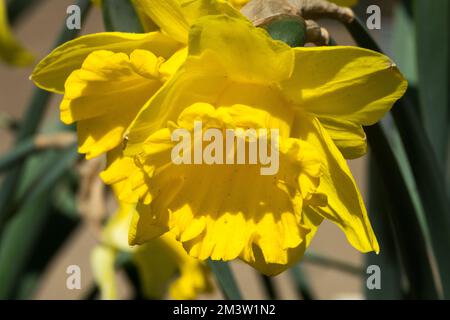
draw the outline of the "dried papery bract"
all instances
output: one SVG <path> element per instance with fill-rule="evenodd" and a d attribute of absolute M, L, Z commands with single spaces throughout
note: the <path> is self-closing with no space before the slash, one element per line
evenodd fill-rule
<path fill-rule="evenodd" d="M 330 35 L 328 31 L 324 28 L 323 28 L 316 22 L 312 20 L 306 20 L 306 42 L 315 44 L 319 46 L 330 45 Z"/>
<path fill-rule="evenodd" d="M 252 0 L 247 5 L 242 8 L 241 12 L 252 21 L 254 25 L 264 27 L 276 20 L 282 19 L 288 16 L 294 16 L 305 20 L 306 28 L 306 42 L 318 45 L 329 45 L 330 39 L 328 31 L 320 26 L 315 20 L 322 18 L 328 18 L 338 20 L 347 23 L 351 22 L 354 18 L 354 13 L 350 8 L 342 7 L 324 0 Z"/>
<path fill-rule="evenodd" d="M 315 20 L 321 18 L 328 18 L 338 20 L 347 23 L 351 22 L 354 18 L 354 12 L 349 8 L 345 7 L 341 7 L 325 0 L 252 0 L 247 5 L 242 8 L 241 12 L 251 20 L 256 25 L 264 24 L 265 21 L 276 15 L 283 14 L 302 16 L 305 20 Z"/>

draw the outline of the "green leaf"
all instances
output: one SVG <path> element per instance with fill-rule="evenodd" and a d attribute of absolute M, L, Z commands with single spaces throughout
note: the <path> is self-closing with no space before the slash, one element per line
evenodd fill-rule
<path fill-rule="evenodd" d="M 149 297 L 145 297 L 144 290 L 143 286 L 145 286 L 145 284 L 143 284 L 143 280 L 140 275 L 137 266 L 132 262 L 134 261 L 130 260 L 122 266 L 123 269 L 128 278 L 128 279 L 134 290 L 134 293 L 133 300 L 142 300 L 146 298 L 151 298 Z"/>
<path fill-rule="evenodd" d="M 79 217 L 71 217 L 58 211 L 52 205 L 49 209 L 50 213 L 42 224 L 43 226 L 35 242 L 35 246 L 25 267 L 23 272 L 20 277 L 18 284 L 13 293 L 13 299 L 32 299 L 40 280 L 47 267 L 65 243 L 70 237 L 80 221 Z"/>
<path fill-rule="evenodd" d="M 382 271 L 382 282 L 381 289 L 377 290 L 371 290 L 364 284 L 366 298 L 372 300 L 399 300 L 404 298 L 404 288 L 402 278 L 403 270 L 399 258 L 399 253 L 395 243 L 400 240 L 395 238 L 394 228 L 390 217 L 393 213 L 388 211 L 388 205 L 382 191 L 384 187 L 380 177 L 382 173 L 372 160 L 370 160 L 369 169 L 369 216 L 381 249 L 379 254 L 370 253 L 365 256 L 367 266 L 374 265 L 379 266 Z"/>
<path fill-rule="evenodd" d="M 18 209 L 17 213 L 7 226 L 1 237 L 0 246 L 0 299 L 8 299 L 13 295 L 30 258 L 35 251 L 37 245 L 37 241 L 45 225 L 47 218 L 51 212 L 51 199 L 48 195 L 57 182 L 78 157 L 77 148 L 74 146 L 69 149 L 61 152 L 57 155 L 41 173 L 41 178 L 39 182 Z"/>
<path fill-rule="evenodd" d="M 107 31 L 111 31 L 132 32 L 140 33 L 145 32 L 136 13 L 132 5 L 131 1 L 127 0 L 102 0 L 102 9 L 105 28 Z"/>
<path fill-rule="evenodd" d="M 353 275 L 359 276 L 363 274 L 363 269 L 358 266 L 330 257 L 317 253 L 311 250 L 309 250 L 305 255 L 304 261 L 309 263 L 319 265 L 325 267 L 334 269 L 338 271 L 347 273 Z"/>
<path fill-rule="evenodd" d="M 386 133 L 380 123 L 373 126 L 365 128 L 377 170 L 375 172 L 380 179 L 381 186 L 378 190 L 380 193 L 377 199 L 385 199 L 384 206 L 388 215 L 388 220 L 382 221 L 389 225 L 393 230 L 394 237 L 398 250 L 400 260 L 404 269 L 405 275 L 409 286 L 408 290 L 409 298 L 420 299 L 437 299 L 439 295 L 433 273 L 432 262 L 429 254 L 427 240 L 412 197 L 402 173 L 401 166 L 393 151 Z M 389 227 L 384 226 L 385 229 Z"/>
<path fill-rule="evenodd" d="M 415 180 L 425 214 L 432 245 L 432 252 L 436 259 L 445 298 L 450 298 L 450 260 L 448 252 L 450 252 L 450 225 L 449 204 L 446 192 L 444 171 L 438 160 L 413 104 L 414 98 L 413 91 L 410 87 L 402 99 L 398 101 L 391 111 L 402 140 Z M 359 20 L 355 20 L 346 26 L 359 46 L 381 52 L 379 47 Z M 386 161 L 379 164 L 383 166 L 383 176 L 387 175 L 386 170 Z M 395 210 L 395 215 L 403 213 Z"/>
<path fill-rule="evenodd" d="M 450 298 L 450 261 L 450 257 L 448 253 L 450 250 L 450 214 L 449 204 L 446 193 L 444 176 L 442 168 L 435 156 L 430 143 L 413 107 L 411 103 L 408 102 L 406 97 L 396 106 L 392 112 L 401 136 L 415 179 L 417 188 L 426 214 L 425 215 L 434 251 L 438 266 L 445 298 Z"/>
<path fill-rule="evenodd" d="M 96 300 L 100 292 L 99 287 L 96 285 L 98 284 L 93 283 L 90 288 L 82 299 L 83 300 Z"/>
<path fill-rule="evenodd" d="M 266 291 L 267 296 L 269 300 L 277 300 L 277 294 L 275 286 L 272 278 L 268 276 L 260 274 L 261 281 Z"/>
<path fill-rule="evenodd" d="M 310 284 L 308 280 L 307 274 L 305 273 L 304 269 L 301 264 L 297 264 L 297 265 L 289 269 L 290 274 L 294 281 L 298 293 L 303 299 L 304 300 L 314 300 L 315 295 L 314 297 L 313 291 Z"/>
<path fill-rule="evenodd" d="M 33 139 L 27 139 L 17 145 L 10 151 L 0 157 L 0 173 L 14 166 L 18 162 L 16 161 L 21 161 L 25 158 L 31 154 L 35 153 L 39 149 L 37 149 Z"/>
<path fill-rule="evenodd" d="M 416 25 L 416 35 L 418 66 L 418 74 L 419 80 L 418 84 L 420 104 L 422 120 L 426 131 L 436 154 L 441 164 L 445 163 L 447 155 L 448 139 L 448 127 L 450 100 L 450 38 L 448 34 L 450 31 L 450 1 L 446 0 L 414 0 L 414 14 Z"/>
<path fill-rule="evenodd" d="M 43 119 L 51 94 L 40 89 L 36 88 L 34 91 L 33 96 L 27 108 L 16 137 L 16 144 L 24 141 L 34 135 L 37 131 L 42 119 Z M 25 161 L 18 161 L 2 182 L 0 190 L 0 231 L 6 222 L 14 213 L 11 209 L 11 204 L 15 196 L 16 189 L 20 182 Z M 68 30 L 65 23 L 64 24 L 55 46 L 57 46 L 76 37 L 79 31 L 80 30 Z M 82 19 L 87 15 L 91 6 L 91 0 L 78 0 L 77 5 L 81 8 Z"/>
<path fill-rule="evenodd" d="M 6 230 L 2 234 L 0 244 L 0 299 L 10 299 L 14 296 L 15 291 L 18 287 L 26 265 L 33 251 L 34 245 L 38 237 L 38 233 L 42 230 L 47 214 L 50 210 L 50 200 L 43 197 L 40 197 L 22 209 L 18 215 L 11 219 Z"/>
<path fill-rule="evenodd" d="M 392 46 L 393 56 L 400 69 L 411 85 L 416 85 L 418 80 L 416 44 L 416 34 L 413 20 L 406 7 L 402 2 L 395 6 L 395 13 L 393 29 L 393 37 Z"/>
<path fill-rule="evenodd" d="M 10 294 L 11 299 L 30 299 L 37 286 L 41 276 L 54 255 L 64 243 L 78 223 L 80 217 L 75 202 L 75 190 L 78 184 L 78 177 L 72 172 L 67 172 L 52 186 L 52 190 L 42 196 L 48 199 L 47 212 L 41 211 L 46 216 L 33 225 L 38 230 L 31 230 L 36 238 L 33 249 L 24 257 L 27 261 Z M 46 150 L 46 151 L 29 156 L 23 168 L 20 181 L 10 207 L 13 211 L 18 213 L 5 227 L 5 238 L 8 239 L 7 234 L 11 234 L 11 229 L 19 218 L 25 212 L 21 208 L 33 195 L 34 191 L 43 179 L 59 160 L 63 150 Z M 45 126 L 42 131 L 49 134 L 69 129 L 60 122 L 57 122 L 56 126 Z M 36 200 L 36 206 L 39 207 L 40 200 Z"/>
<path fill-rule="evenodd" d="M 242 296 L 233 274 L 227 262 L 220 261 L 208 260 L 208 264 L 210 267 L 217 280 L 222 292 L 226 299 L 237 300 L 242 300 Z"/>

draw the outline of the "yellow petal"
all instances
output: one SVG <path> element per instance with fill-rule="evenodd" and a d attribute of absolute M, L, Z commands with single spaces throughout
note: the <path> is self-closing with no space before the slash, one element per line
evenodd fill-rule
<path fill-rule="evenodd" d="M 239 13 L 226 3 L 219 0 L 160 0 L 156 1 L 152 0 L 144 0 L 140 1 L 136 1 L 136 6 L 139 12 L 147 16 L 159 26 L 161 30 L 174 39 L 183 43 L 188 43 L 189 27 L 199 18 L 206 15 L 213 15 L 223 13 L 232 16 L 237 16 L 242 17 Z"/>
<path fill-rule="evenodd" d="M 145 32 L 148 32 L 159 31 L 159 26 L 147 15 L 142 11 L 140 5 L 139 7 L 139 3 L 143 0 L 131 0 L 132 3 L 139 18 L 141 24 Z"/>
<path fill-rule="evenodd" d="M 328 132 L 333 141 L 346 159 L 355 159 L 364 156 L 367 152 L 367 141 L 365 133 L 361 125 L 349 121 L 341 120 L 335 120 L 334 118 L 320 117 L 320 121 L 323 126 Z"/>
<path fill-rule="evenodd" d="M 182 43 L 186 43 L 189 28 L 189 24 L 184 15 L 181 6 L 177 0 L 160 0 L 156 1 L 152 0 L 143 0 L 135 2 L 138 11 L 144 13 L 155 22 L 161 29 L 165 33 L 174 39 Z"/>
<path fill-rule="evenodd" d="M 145 103 L 162 85 L 159 69 L 164 60 L 145 50 L 134 50 L 130 56 L 123 53 L 114 53 L 110 51 L 96 51 L 90 54 L 83 63 L 81 69 L 75 70 L 68 78 L 65 85 L 65 94 L 60 106 L 61 112 L 61 120 L 67 124 L 77 121 L 79 148 L 79 153 L 85 153 L 87 158 L 92 158 L 113 149 L 123 142 L 123 135 L 125 130 Z"/>
<path fill-rule="evenodd" d="M 147 203 L 151 201 L 151 196 L 148 192 L 148 188 L 144 185 L 147 181 L 145 176 L 140 169 L 136 166 L 134 158 L 124 156 L 122 152 L 122 147 L 120 146 L 107 153 L 107 167 L 100 175 L 101 179 L 107 184 L 112 186 L 119 200 L 125 202 L 132 204 L 136 204 L 140 198 L 141 200 Z M 157 235 L 163 234 L 162 232 Z"/>
<path fill-rule="evenodd" d="M 321 177 L 320 185 L 317 191 L 327 195 L 328 199 L 328 206 L 322 207 L 312 207 L 316 212 L 322 216 L 336 223 L 345 233 L 349 242 L 357 249 L 362 252 L 379 251 L 379 246 L 370 223 L 363 200 L 361 196 L 355 181 L 345 160 L 327 132 L 316 118 L 299 112 L 296 117 L 296 122 L 293 129 L 293 135 L 302 140 L 308 141 L 312 145 L 319 151 L 326 162 L 324 173 Z"/>
<path fill-rule="evenodd" d="M 93 272 L 94 278 L 100 289 L 101 299 L 108 300 L 114 299 L 118 299 L 116 283 L 115 276 L 115 268 L 116 250 L 111 247 L 101 245 L 94 248 L 91 254 L 91 264 Z"/>
<path fill-rule="evenodd" d="M 230 2 L 233 6 L 234 7 L 239 9 L 241 8 L 249 2 L 251 0 L 228 0 L 228 2 Z"/>
<path fill-rule="evenodd" d="M 139 214 L 140 208 L 143 205 L 138 205 L 137 210 L 133 215 L 128 235 L 128 242 L 130 245 L 143 244 L 149 241 L 152 241 L 165 233 L 169 231 L 169 228 L 161 224 L 161 225 L 155 223 L 154 215 L 143 215 Z"/>
<path fill-rule="evenodd" d="M 195 101 L 196 103 L 200 96 L 202 101 L 209 102 L 213 96 L 217 96 L 227 83 L 223 76 L 217 76 L 193 72 L 187 72 L 183 68 L 168 81 L 163 86 L 143 107 L 127 130 L 126 134 L 129 138 L 126 149 L 124 151 L 125 155 L 135 155 L 141 152 L 142 143 L 153 133 L 157 130 L 166 125 L 169 120 L 176 120 L 180 112 Z M 206 63 L 205 67 L 209 66 Z"/>
<path fill-rule="evenodd" d="M 183 48 L 173 54 L 170 59 L 169 59 L 162 65 L 160 70 L 161 74 L 168 78 L 170 77 L 177 72 L 180 67 L 185 63 L 187 56 L 188 53 L 187 48 Z"/>
<path fill-rule="evenodd" d="M 20 44 L 16 40 L 13 35 L 9 25 L 7 14 L 5 0 L 0 0 L 0 59 L 9 64 L 17 66 L 25 66 L 29 65 L 34 62 L 34 57 Z"/>
<path fill-rule="evenodd" d="M 356 47 L 316 47 L 312 48 L 295 48 L 295 68 L 291 78 L 283 83 L 283 89 L 285 94 L 290 101 L 320 118 L 321 116 L 353 122 L 360 125 L 371 125 L 379 121 L 382 117 L 404 93 L 407 87 L 407 82 L 394 64 L 388 57 L 376 52 Z"/>
<path fill-rule="evenodd" d="M 282 84 L 283 91 L 287 99 L 299 107 L 318 117 L 346 158 L 355 158 L 364 154 L 367 149 L 362 125 L 371 125 L 379 121 L 383 116 L 404 93 L 407 87 L 407 83 L 394 64 L 388 57 L 372 51 L 355 47 L 319 47 L 315 48 L 295 48 L 295 68 L 291 78 Z"/>
<path fill-rule="evenodd" d="M 268 35 L 266 31 L 260 28 L 256 28 L 247 20 L 222 15 L 220 16 L 209 16 L 199 19 L 192 27 L 190 32 L 189 51 L 189 56 L 200 56 L 207 51 L 215 53 L 217 61 L 211 61 L 210 63 L 220 64 L 223 69 L 223 74 L 235 80 L 245 82 L 272 84 L 287 79 L 291 74 L 294 60 L 293 53 L 287 45 L 281 42 L 272 40 Z"/>
<path fill-rule="evenodd" d="M 288 249 L 287 256 L 288 264 L 267 263 L 264 258 L 260 250 L 255 246 L 252 251 L 249 249 L 244 251 L 241 256 L 241 259 L 264 274 L 270 276 L 275 276 L 286 270 L 296 264 L 303 256 L 310 244 L 324 218 L 317 214 L 309 207 L 304 207 L 302 215 L 302 224 L 311 230 L 305 235 L 305 238 L 301 245 L 295 248 Z"/>
<path fill-rule="evenodd" d="M 55 49 L 37 65 L 31 77 L 37 86 L 48 91 L 59 93 L 64 93 L 64 83 L 73 70 L 79 69 L 87 56 L 91 53 L 98 50 L 108 50 L 114 52 L 121 52 L 126 54 L 130 54 L 137 49 L 144 49 L 150 51 L 155 55 L 167 59 L 176 51 L 181 48 L 180 44 L 169 37 L 159 32 L 153 32 L 145 34 L 138 34 L 114 32 L 107 32 L 83 36 L 62 45 Z"/>
<path fill-rule="evenodd" d="M 190 25 L 194 24 L 200 17 L 206 16 L 224 14 L 230 17 L 245 19 L 243 15 L 239 11 L 235 9 L 230 5 L 229 1 L 223 0 L 177 0 L 180 4 L 182 8 L 183 13 Z"/>

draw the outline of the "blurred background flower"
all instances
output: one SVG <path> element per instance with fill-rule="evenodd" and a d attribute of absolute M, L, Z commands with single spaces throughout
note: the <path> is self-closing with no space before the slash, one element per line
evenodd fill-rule
<path fill-rule="evenodd" d="M 15 38 L 10 27 L 5 2 L 5 0 L 1 0 L 0 3 L 0 59 L 9 64 L 17 66 L 24 66 L 32 64 L 34 60 L 32 54 L 27 51 Z"/>
<path fill-rule="evenodd" d="M 132 268 L 134 264 L 140 289 L 141 298 L 152 299 L 160 299 L 167 297 L 174 299 L 194 299 L 200 294 L 210 292 L 212 289 L 207 268 L 202 262 L 192 258 L 185 252 L 180 243 L 176 241 L 174 235 L 168 233 L 141 246 L 129 247 L 128 242 L 128 232 L 135 208 L 133 204 L 119 203 L 119 209 L 108 220 L 102 232 L 101 243 L 93 249 L 91 260 L 94 277 L 98 285 L 102 299 L 119 299 L 115 273 L 121 263 L 126 265 L 125 268 Z"/>

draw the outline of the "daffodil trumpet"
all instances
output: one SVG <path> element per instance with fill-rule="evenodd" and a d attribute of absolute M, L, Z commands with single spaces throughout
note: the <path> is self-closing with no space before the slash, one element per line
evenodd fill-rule
<path fill-rule="evenodd" d="M 247 164 L 254 165 L 260 164 L 260 171 L 261 175 L 273 175 L 277 173 L 279 168 L 279 147 L 278 143 L 279 133 L 278 129 L 245 129 L 241 128 L 224 130 L 216 128 L 210 128 L 203 130 L 202 121 L 194 121 L 194 130 L 193 134 L 188 130 L 184 128 L 175 129 L 172 133 L 171 140 L 178 142 L 172 149 L 171 158 L 174 165 L 189 164 L 199 165 L 203 164 L 212 165 L 243 165 Z M 203 146 L 205 142 L 209 144 Z"/>
<path fill-rule="evenodd" d="M 274 16 L 281 14 L 297 15 L 309 20 L 316 20 L 319 18 L 329 18 L 338 20 L 347 23 L 351 22 L 354 18 L 354 14 L 352 10 L 344 5 L 349 4 L 350 1 L 336 0 L 331 1 L 323 0 L 252 0 L 243 7 L 241 12 L 251 20 L 256 25 L 261 25 Z"/>

